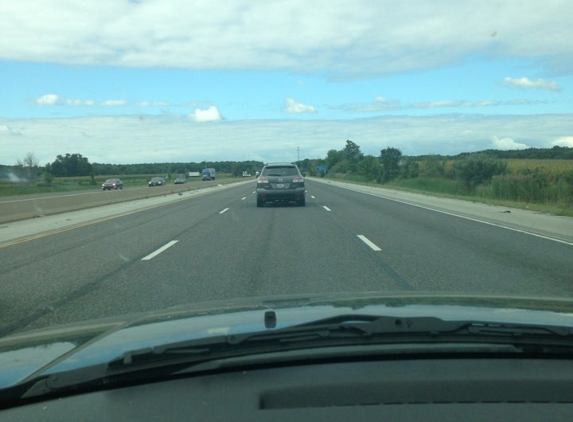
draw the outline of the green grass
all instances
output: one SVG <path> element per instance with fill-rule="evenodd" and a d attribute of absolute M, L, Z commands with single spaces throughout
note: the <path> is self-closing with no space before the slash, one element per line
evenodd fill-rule
<path fill-rule="evenodd" d="M 473 194 L 467 190 L 463 182 L 449 179 L 437 178 L 425 178 L 421 177 L 410 179 L 397 179 L 385 184 L 380 184 L 373 181 L 371 182 L 366 181 L 364 177 L 357 176 L 331 175 L 326 179 L 343 181 L 356 184 L 373 186 L 399 190 L 416 193 L 422 193 L 440 197 L 444 197 L 488 204 L 528 210 L 556 215 L 573 217 L 573 209 L 569 209 L 550 204 L 527 203 L 514 201 L 497 199 L 491 198 L 488 190 L 489 186 L 480 186 Z"/>
<path fill-rule="evenodd" d="M 47 193 L 63 193 L 79 191 L 101 190 L 101 186 L 104 181 L 110 178 L 121 178 L 125 188 L 134 187 L 145 187 L 154 175 L 110 175 L 106 176 L 95 176 L 95 185 L 89 176 L 79 177 L 71 177 L 55 178 L 50 186 L 40 181 L 35 184 L 29 183 L 15 183 L 4 180 L 0 180 L 0 197 L 28 195 Z M 217 180 L 225 180 L 236 179 L 232 175 L 223 173 L 218 175 Z M 187 178 L 187 183 L 201 183 L 201 177 L 195 177 L 193 178 Z M 167 184 L 173 184 L 172 180 Z"/>

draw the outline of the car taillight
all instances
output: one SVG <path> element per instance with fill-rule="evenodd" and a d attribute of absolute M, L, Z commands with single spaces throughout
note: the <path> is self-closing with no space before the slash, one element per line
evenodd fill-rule
<path fill-rule="evenodd" d="M 268 179 L 265 177 L 260 177 L 257 179 L 257 183 L 260 184 L 266 184 L 268 183 Z"/>
<path fill-rule="evenodd" d="M 302 177 L 294 177 L 293 179 L 293 183 L 304 183 L 304 178 Z"/>

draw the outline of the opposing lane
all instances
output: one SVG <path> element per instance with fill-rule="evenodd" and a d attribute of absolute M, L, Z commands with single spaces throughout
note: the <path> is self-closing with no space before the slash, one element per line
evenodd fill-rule
<path fill-rule="evenodd" d="M 195 198 L 1 249 L 0 254 L 4 266 L 0 271 L 0 335 L 19 330 L 106 316 L 157 309 L 180 304 L 226 298 L 340 291 L 385 291 L 410 290 L 525 294 L 571 295 L 571 246 L 561 244 L 313 182 L 308 182 L 307 207 L 269 206 L 260 209 L 255 206 L 254 185 L 243 185 L 199 198 Z M 381 249 L 374 250 L 360 235 Z M 158 251 L 151 259 L 141 260 Z"/>

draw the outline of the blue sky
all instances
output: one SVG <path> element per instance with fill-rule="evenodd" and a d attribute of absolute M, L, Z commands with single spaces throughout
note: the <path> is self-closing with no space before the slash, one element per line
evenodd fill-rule
<path fill-rule="evenodd" d="M 42 164 L 53 161 L 57 154 L 80 153 L 94 162 L 118 163 L 219 160 L 294 160 L 299 147 L 301 158 L 323 158 L 329 149 L 343 149 L 346 139 L 353 139 L 366 154 L 378 155 L 380 150 L 391 145 L 410 155 L 434 153 L 449 154 L 490 148 L 513 149 L 530 147 L 573 146 L 573 25 L 573 9 L 568 1 L 404 1 L 367 0 L 265 1 L 230 0 L 226 2 L 198 1 L 46 0 L 38 4 L 30 0 L 0 0 L 0 78 L 2 82 L 0 108 L 0 164 L 10 164 L 32 151 Z"/>

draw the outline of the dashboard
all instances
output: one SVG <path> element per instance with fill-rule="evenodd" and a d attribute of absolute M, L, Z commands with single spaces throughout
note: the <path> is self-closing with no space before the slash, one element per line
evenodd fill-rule
<path fill-rule="evenodd" d="M 232 371 L 219 371 L 158 382 L 54 399 L 0 411 L 0 421 L 169 421 L 185 420 L 202 421 L 224 420 L 241 421 L 299 421 L 313 420 L 330 421 L 369 420 L 410 421 L 414 420 L 437 421 L 517 420 L 522 421 L 573 420 L 573 361 L 560 359 L 482 358 L 446 358 L 335 362 L 262 367 Z"/>

